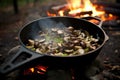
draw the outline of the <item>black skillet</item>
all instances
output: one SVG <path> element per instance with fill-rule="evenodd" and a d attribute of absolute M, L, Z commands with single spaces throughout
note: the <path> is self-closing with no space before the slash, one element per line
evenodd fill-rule
<path fill-rule="evenodd" d="M 102 48 L 108 39 L 108 37 L 105 32 L 101 27 L 102 25 L 102 21 L 100 19 L 93 17 L 87 17 L 80 19 L 69 17 L 47 17 L 33 21 L 32 22 L 25 25 L 20 31 L 18 37 L 19 37 L 20 47 L 19 51 L 7 62 L 4 64 L 0 66 L 0 73 L 2 74 L 6 74 L 20 67 L 23 67 L 28 64 L 41 63 L 46 63 L 48 65 L 52 65 L 57 66 L 55 65 L 70 66 L 75 66 L 79 65 L 84 67 L 85 66 L 94 60 L 99 53 Z M 47 28 L 50 28 L 54 26 L 57 27 L 67 27 L 72 26 L 76 29 L 82 29 L 87 31 L 96 38 L 99 38 L 99 42 L 100 46 L 96 49 L 87 53 L 82 55 L 68 56 L 62 57 L 64 56 L 54 56 L 43 53 L 38 53 L 31 50 L 27 48 L 26 49 L 26 45 L 28 41 L 28 39 L 34 39 L 38 37 L 39 35 L 39 31 L 41 31 Z M 17 62 L 16 61 L 19 56 L 21 55 L 23 54 L 27 55 L 25 60 Z M 94 24 L 90 22 L 87 20 L 85 19 L 95 19 L 99 21 L 99 25 Z"/>

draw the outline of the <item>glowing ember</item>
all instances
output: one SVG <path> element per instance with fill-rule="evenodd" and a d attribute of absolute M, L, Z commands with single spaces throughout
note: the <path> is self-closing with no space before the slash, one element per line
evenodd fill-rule
<path fill-rule="evenodd" d="M 34 71 L 34 68 L 30 68 L 30 70 L 33 74 Z"/>
<path fill-rule="evenodd" d="M 47 15 L 50 16 L 56 16 L 56 14 L 53 14 L 49 12 L 47 12 Z"/>
<path fill-rule="evenodd" d="M 37 65 L 37 66 L 30 68 L 29 68 L 24 71 L 24 75 L 37 74 L 41 74 L 41 75 L 45 74 L 46 71 L 48 67 L 46 66 Z"/>
<path fill-rule="evenodd" d="M 39 65 L 34 68 L 37 68 L 39 71 L 46 72 L 46 69 L 49 67 Z"/>
<path fill-rule="evenodd" d="M 106 14 L 105 11 L 102 10 L 102 11 L 96 9 L 101 9 L 99 8 L 103 9 L 104 7 L 103 6 L 93 5 L 90 0 L 67 0 L 67 4 L 62 6 L 53 7 L 52 9 L 57 11 L 54 12 L 56 13 L 52 13 L 48 11 L 47 14 L 49 16 L 70 16 L 78 18 L 79 17 L 95 16 L 96 16 L 100 17 L 103 21 L 108 20 L 116 19 L 118 17 L 111 15 L 113 14 Z M 92 14 L 90 13 L 88 12 L 92 12 Z"/>

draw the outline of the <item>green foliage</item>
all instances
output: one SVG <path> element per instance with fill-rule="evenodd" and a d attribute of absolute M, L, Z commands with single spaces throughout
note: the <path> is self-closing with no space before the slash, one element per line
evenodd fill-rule
<path fill-rule="evenodd" d="M 57 0 L 16 0 L 18 1 L 18 5 L 23 6 L 21 5 L 25 5 L 29 3 L 33 3 L 38 2 L 36 3 L 40 2 L 38 3 L 48 2 L 55 1 Z M 0 0 L 0 7 L 5 7 L 14 5 L 13 4 L 13 0 Z"/>
<path fill-rule="evenodd" d="M 0 7 L 5 7 L 13 5 L 13 0 L 0 0 Z M 16 0 L 18 1 L 18 5 L 21 5 L 19 6 L 24 5 L 28 3 L 36 1 L 34 0 Z M 38 1 L 39 1 L 40 0 L 38 0 Z M 44 0 L 42 0 L 42 1 L 43 1 Z"/>
<path fill-rule="evenodd" d="M 0 7 L 4 7 L 12 4 L 12 0 L 0 0 Z"/>

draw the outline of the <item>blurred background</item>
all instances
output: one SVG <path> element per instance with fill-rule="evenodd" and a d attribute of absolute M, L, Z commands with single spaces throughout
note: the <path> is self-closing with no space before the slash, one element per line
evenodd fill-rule
<path fill-rule="evenodd" d="M 0 64 L 2 64 L 8 55 L 7 53 L 13 48 L 19 45 L 18 36 L 19 30 L 26 24 L 36 19 L 38 19 L 49 16 L 48 15 L 47 12 L 49 9 L 54 7 L 54 9 L 60 9 L 64 7 L 68 0 L 0 0 Z M 115 16 L 112 16 L 112 18 L 110 18 L 110 21 L 105 21 L 104 24 L 103 28 L 110 38 L 106 45 L 103 48 L 98 58 L 101 63 L 103 63 L 104 69 L 104 70 L 113 71 L 112 76 L 113 74 L 118 76 L 113 76 L 118 79 L 115 79 L 111 78 L 111 77 L 107 79 L 98 79 L 101 80 L 119 80 L 120 78 L 120 41 L 120 0 L 91 0 L 91 1 L 95 2 L 99 2 L 96 4 L 104 6 L 107 13 L 113 13 Z M 111 17 L 111 15 L 105 14 L 106 17 Z M 109 74 L 108 76 L 106 72 L 107 77 L 109 77 Z M 85 15 L 86 13 L 85 11 L 85 13 L 83 12 Z M 117 16 L 118 17 L 117 20 L 116 17 Z M 54 11 L 50 11 L 53 12 L 54 14 Z M 114 19 L 116 19 L 116 20 L 113 20 Z M 88 0 L 84 0 L 86 1 Z M 106 25 L 107 23 L 107 27 Z M 98 80 L 97 78 L 96 80 Z M 56 14 L 56 11 L 55 12 Z M 89 15 L 89 12 L 88 13 Z M 90 13 L 91 15 L 91 12 Z M 114 73 L 115 71 L 115 74 Z"/>
<path fill-rule="evenodd" d="M 22 26 L 30 21 L 46 16 L 46 12 L 45 11 L 49 5 L 54 4 L 58 2 L 58 0 L 5 0 L 0 0 L 0 61 L 4 61 L 3 60 L 7 52 L 12 48 L 19 44 L 18 39 L 18 33 L 20 29 Z M 59 3 L 63 3 L 66 1 L 62 0 L 59 0 L 61 2 Z"/>

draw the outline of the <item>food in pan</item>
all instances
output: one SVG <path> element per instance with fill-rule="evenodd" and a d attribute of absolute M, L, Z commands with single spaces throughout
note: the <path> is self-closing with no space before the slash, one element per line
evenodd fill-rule
<path fill-rule="evenodd" d="M 26 47 L 34 51 L 42 54 L 46 54 L 58 56 L 66 56 L 81 55 L 93 50 L 95 50 L 100 44 L 98 43 L 99 39 L 95 38 L 91 35 L 85 30 L 79 29 L 80 30 L 76 30 L 74 27 L 70 26 L 66 28 L 58 28 L 56 27 L 48 29 L 50 30 L 45 31 L 41 31 L 40 30 L 39 35 L 37 39 L 29 39 L 27 45 L 26 43 Z"/>

